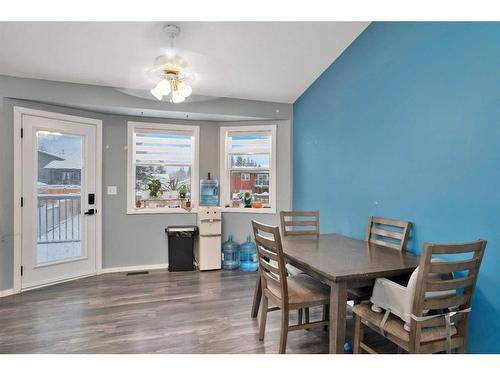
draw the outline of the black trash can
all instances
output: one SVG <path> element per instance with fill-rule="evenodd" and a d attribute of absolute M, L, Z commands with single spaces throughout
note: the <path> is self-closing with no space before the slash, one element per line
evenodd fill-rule
<path fill-rule="evenodd" d="M 168 226 L 165 230 L 168 236 L 168 267 L 170 272 L 183 271 L 190 271 L 194 270 L 193 263 L 194 240 L 198 230 L 197 226 Z"/>

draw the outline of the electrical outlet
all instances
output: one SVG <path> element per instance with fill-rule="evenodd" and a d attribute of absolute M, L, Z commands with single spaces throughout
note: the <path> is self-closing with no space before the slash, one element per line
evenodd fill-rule
<path fill-rule="evenodd" d="M 107 189 L 107 194 L 110 195 L 117 195 L 117 186 L 108 186 Z"/>

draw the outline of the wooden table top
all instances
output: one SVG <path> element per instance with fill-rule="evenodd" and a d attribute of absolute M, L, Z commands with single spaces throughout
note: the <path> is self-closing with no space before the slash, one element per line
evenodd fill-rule
<path fill-rule="evenodd" d="M 419 265 L 419 257 L 407 252 L 401 252 L 397 250 L 336 234 L 322 234 L 318 236 L 292 236 L 282 237 L 282 243 L 285 256 L 290 263 L 305 270 L 309 270 L 321 276 L 325 279 L 336 282 L 344 282 L 382 277 L 393 276 L 412 272 Z"/>

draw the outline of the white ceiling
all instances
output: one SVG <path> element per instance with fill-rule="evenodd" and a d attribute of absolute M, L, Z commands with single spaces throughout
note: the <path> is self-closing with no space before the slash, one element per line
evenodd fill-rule
<path fill-rule="evenodd" d="M 350 44 L 368 26 L 366 22 L 253 22 L 246 23 L 202 22 L 180 22 L 181 32 L 174 45 L 187 60 L 197 79 L 193 83 L 194 94 L 289 103 L 293 103 L 307 88 Z M 155 57 L 165 51 L 170 43 L 161 28 L 168 22 L 120 22 L 38 23 L 0 22 L 0 74 L 133 89 L 150 89 L 154 84 L 154 77 L 147 73 Z"/>

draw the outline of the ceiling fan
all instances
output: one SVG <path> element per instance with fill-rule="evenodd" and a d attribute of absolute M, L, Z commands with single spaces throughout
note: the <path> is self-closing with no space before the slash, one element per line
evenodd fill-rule
<path fill-rule="evenodd" d="M 180 34 L 180 29 L 177 25 L 169 25 L 164 26 L 164 30 L 167 34 L 170 40 L 170 51 L 156 57 L 152 71 L 162 79 L 157 84 L 150 92 L 157 100 L 162 100 L 164 96 L 169 96 L 169 101 L 173 103 L 181 103 L 192 94 L 192 88 L 188 83 L 189 77 L 186 71 L 187 63 L 182 57 L 175 53 L 173 49 L 174 45 L 174 39 Z"/>

